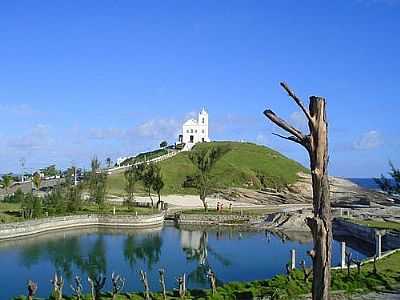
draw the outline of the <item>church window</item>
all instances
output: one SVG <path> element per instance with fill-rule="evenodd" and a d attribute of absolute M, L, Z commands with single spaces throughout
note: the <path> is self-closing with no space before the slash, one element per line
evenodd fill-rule
<path fill-rule="evenodd" d="M 202 123 L 204 124 L 205 123 L 205 119 L 203 117 L 202 119 Z"/>
<path fill-rule="evenodd" d="M 204 129 L 203 128 L 202 133 L 205 133 Z"/>

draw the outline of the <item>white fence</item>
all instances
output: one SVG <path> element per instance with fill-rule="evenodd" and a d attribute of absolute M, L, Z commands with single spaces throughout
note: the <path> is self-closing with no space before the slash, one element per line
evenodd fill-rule
<path fill-rule="evenodd" d="M 132 166 L 135 166 L 140 165 L 144 163 L 157 163 L 173 157 L 179 153 L 181 151 L 174 151 L 163 155 L 149 160 L 137 162 L 133 164 L 117 167 L 111 168 L 107 170 L 107 171 L 109 175 L 115 172 L 123 171 L 123 170 L 127 169 Z"/>

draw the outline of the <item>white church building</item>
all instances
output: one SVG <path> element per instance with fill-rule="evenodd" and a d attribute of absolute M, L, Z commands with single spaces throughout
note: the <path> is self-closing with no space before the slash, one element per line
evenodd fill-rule
<path fill-rule="evenodd" d="M 190 119 L 185 122 L 182 127 L 182 133 L 179 137 L 179 143 L 184 143 L 185 145 L 184 150 L 190 150 L 195 144 L 203 142 L 210 142 L 209 135 L 209 124 L 208 115 L 207 111 L 203 108 L 201 112 L 198 115 L 198 119 Z"/>

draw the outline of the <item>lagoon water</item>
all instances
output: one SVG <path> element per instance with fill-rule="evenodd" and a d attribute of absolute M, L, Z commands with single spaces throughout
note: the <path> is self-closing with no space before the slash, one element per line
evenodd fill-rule
<path fill-rule="evenodd" d="M 30 279 L 38 283 L 38 296 L 47 297 L 51 290 L 51 279 L 56 271 L 65 278 L 64 293 L 70 295 L 72 292 L 70 287 L 75 275 L 80 275 L 86 292 L 90 292 L 86 277 L 101 273 L 107 275 L 106 290 L 110 290 L 110 276 L 113 271 L 127 278 L 126 291 L 143 291 L 137 270 L 143 269 L 148 273 L 151 290 L 159 290 L 158 270 L 163 267 L 166 271 L 166 282 L 168 290 L 176 287 L 176 277 L 185 272 L 188 277 L 188 288 L 208 287 L 208 282 L 205 274 L 209 267 L 214 270 L 220 282 L 253 280 L 270 278 L 277 274 L 285 272 L 285 265 L 290 260 L 290 249 L 296 249 L 298 264 L 303 258 L 310 267 L 310 261 L 305 252 L 313 247 L 311 240 L 304 236 L 284 237 L 261 231 L 239 231 L 232 228 L 222 229 L 203 229 L 193 228 L 179 229 L 172 226 L 166 226 L 162 228 L 147 230 L 90 228 L 53 232 L 16 240 L 0 241 L 0 299 L 10 299 L 14 296 L 26 294 L 26 282 Z M 340 244 L 334 240 L 333 249 L 333 265 L 338 265 L 340 260 Z M 352 249 L 353 258 L 365 258 L 364 254 Z"/>

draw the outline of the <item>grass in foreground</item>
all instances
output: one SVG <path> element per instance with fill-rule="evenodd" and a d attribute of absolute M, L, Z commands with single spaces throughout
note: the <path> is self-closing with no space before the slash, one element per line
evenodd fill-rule
<path fill-rule="evenodd" d="M 225 284 L 217 288 L 217 292 L 214 296 L 209 289 L 197 290 L 189 290 L 186 299 L 208 299 L 212 300 L 227 299 L 252 299 L 266 297 L 270 297 L 270 299 L 300 299 L 311 292 L 311 279 L 306 283 L 301 270 L 295 270 L 290 276 L 278 275 L 269 280 L 264 280 L 248 282 L 233 282 Z M 344 294 L 363 293 L 363 294 L 384 288 L 391 289 L 400 283 L 400 252 L 397 252 L 377 262 L 378 274 L 373 274 L 372 270 L 373 268 L 372 263 L 363 266 L 360 275 L 354 268 L 351 272 L 350 277 L 347 277 L 347 270 L 336 270 L 332 271 L 332 292 L 339 291 Z M 143 293 L 123 293 L 115 298 L 121 300 L 129 300 L 127 299 L 141 300 L 145 299 Z M 168 292 L 168 299 L 179 299 L 178 295 L 174 292 Z M 151 293 L 151 299 L 163 299 L 161 293 Z M 104 293 L 100 300 L 108 300 L 113 298 L 109 293 Z M 74 297 L 64 297 L 68 300 L 77 299 Z M 22 300 L 27 299 L 24 297 L 19 297 L 14 299 Z M 83 299 L 87 300 L 92 299 L 87 295 Z"/>

